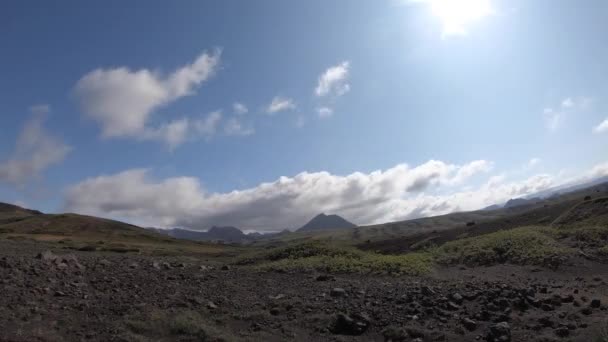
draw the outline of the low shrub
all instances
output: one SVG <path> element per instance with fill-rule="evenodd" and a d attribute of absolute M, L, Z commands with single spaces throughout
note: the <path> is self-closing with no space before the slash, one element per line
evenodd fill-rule
<path fill-rule="evenodd" d="M 564 256 L 570 253 L 568 249 L 560 245 L 542 229 L 531 227 L 523 227 L 449 242 L 434 250 L 434 254 L 438 263 L 449 264 L 459 263 L 477 265 L 489 265 L 502 263 L 525 264 L 537 264 L 551 266 L 555 266 L 561 262 Z"/>

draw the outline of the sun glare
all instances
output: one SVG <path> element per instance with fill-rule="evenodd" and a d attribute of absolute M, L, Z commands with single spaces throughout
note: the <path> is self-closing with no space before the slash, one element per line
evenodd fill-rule
<path fill-rule="evenodd" d="M 432 0 L 430 2 L 432 13 L 441 19 L 443 26 L 443 35 L 462 35 L 466 34 L 467 25 L 493 13 L 493 9 L 489 0 Z"/>

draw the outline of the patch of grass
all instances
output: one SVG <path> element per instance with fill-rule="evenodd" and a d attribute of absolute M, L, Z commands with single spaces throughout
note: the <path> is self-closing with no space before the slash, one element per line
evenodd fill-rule
<path fill-rule="evenodd" d="M 241 256 L 237 259 L 235 263 L 241 265 L 253 264 L 268 261 L 291 260 L 314 257 L 340 257 L 355 258 L 359 257 L 361 252 L 354 248 L 350 247 L 337 247 L 321 242 L 312 241 L 298 244 L 294 244 L 284 247 L 273 248 L 269 250 Z"/>
<path fill-rule="evenodd" d="M 223 341 L 227 340 L 218 330 L 205 321 L 203 317 L 197 312 L 189 310 L 174 312 L 170 312 L 157 310 L 153 310 L 147 313 L 129 317 L 125 319 L 124 324 L 128 332 L 141 340 L 173 340 L 185 337 L 190 341 Z"/>
<path fill-rule="evenodd" d="M 522 227 L 454 241 L 446 243 L 433 251 L 437 261 L 443 264 L 452 264 L 461 263 L 473 265 L 489 265 L 502 263 L 525 264 L 534 264 L 550 266 L 557 266 L 566 255 L 570 252 L 568 248 L 562 246 L 543 229 L 532 227 Z"/>
<path fill-rule="evenodd" d="M 432 269 L 433 263 L 432 256 L 426 253 L 412 253 L 404 255 L 383 255 L 362 251 L 351 247 L 335 246 L 320 242 L 307 242 L 304 243 L 277 248 L 241 258 L 237 263 L 242 264 L 254 264 L 256 269 L 266 271 L 318 271 L 334 273 L 384 273 L 414 275 L 421 275 L 427 273 Z"/>
<path fill-rule="evenodd" d="M 433 260 L 432 256 L 426 253 L 413 253 L 402 255 L 383 255 L 362 252 L 358 257 L 340 256 L 315 256 L 296 259 L 284 259 L 259 265 L 257 268 L 261 270 L 288 271 L 319 271 L 333 273 L 388 273 L 398 275 L 422 275 L 431 271 L 433 267 Z"/>
<path fill-rule="evenodd" d="M 598 254 L 602 255 L 603 256 L 608 256 L 608 245 L 605 245 L 605 246 L 598 249 Z"/>
<path fill-rule="evenodd" d="M 587 243 L 594 245 L 602 245 L 608 241 L 608 226 L 565 226 L 552 229 L 554 233 L 558 238 L 564 238 L 571 237 L 575 240 Z"/>
<path fill-rule="evenodd" d="M 206 340 L 208 336 L 206 330 L 205 324 L 203 322 L 202 317 L 198 313 L 191 311 L 186 311 L 177 315 L 171 320 L 170 325 L 170 332 L 175 335 L 185 335 L 198 337 L 202 341 Z"/>

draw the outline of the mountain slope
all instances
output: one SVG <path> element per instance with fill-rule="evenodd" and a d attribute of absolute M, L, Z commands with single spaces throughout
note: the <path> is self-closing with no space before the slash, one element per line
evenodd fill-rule
<path fill-rule="evenodd" d="M 303 226 L 296 231 L 301 232 L 308 232 L 328 230 L 347 229 L 351 229 L 357 227 L 356 225 L 352 223 L 337 215 L 328 215 L 321 213 L 315 217 Z"/>
<path fill-rule="evenodd" d="M 185 229 L 176 228 L 170 229 L 153 229 L 162 234 L 168 235 L 175 238 L 180 239 L 199 241 L 220 241 L 230 243 L 240 243 L 245 242 L 254 238 L 245 234 L 239 229 L 235 227 L 219 227 L 215 226 L 207 231 L 196 231 Z"/>

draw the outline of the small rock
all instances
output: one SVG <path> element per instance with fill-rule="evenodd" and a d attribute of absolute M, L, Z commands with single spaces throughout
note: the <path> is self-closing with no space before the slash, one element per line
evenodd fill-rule
<path fill-rule="evenodd" d="M 477 327 L 477 323 L 473 320 L 469 318 L 463 318 L 462 321 L 463 326 L 468 330 L 470 331 L 474 331 Z"/>
<path fill-rule="evenodd" d="M 393 326 L 389 326 L 382 331 L 382 333 L 385 342 L 404 342 L 408 340 L 409 338 L 409 334 L 402 328 Z"/>
<path fill-rule="evenodd" d="M 590 307 L 593 308 L 600 308 L 601 304 L 601 303 L 600 299 L 593 299 L 590 303 Z"/>
<path fill-rule="evenodd" d="M 225 271 L 230 270 L 230 266 L 226 265 L 223 265 L 221 268 L 221 270 Z"/>
<path fill-rule="evenodd" d="M 346 295 L 346 291 L 342 288 L 334 288 L 330 291 L 330 295 L 333 297 L 342 297 Z"/>
<path fill-rule="evenodd" d="M 464 299 L 462 295 L 458 293 L 455 293 L 451 295 L 451 299 L 457 304 L 462 304 Z"/>
<path fill-rule="evenodd" d="M 105 259 L 103 259 L 99 261 L 98 264 L 104 266 L 111 266 L 112 264 L 111 262 Z"/>
<path fill-rule="evenodd" d="M 218 306 L 214 303 L 211 301 L 210 301 L 207 303 L 207 307 L 212 310 L 214 310 L 218 308 Z"/>
<path fill-rule="evenodd" d="M 491 325 L 485 339 L 489 342 L 511 342 L 511 330 L 509 324 L 506 322 L 502 322 Z"/>
<path fill-rule="evenodd" d="M 57 259 L 58 257 L 49 250 L 47 250 L 43 252 L 38 254 L 35 258 L 40 259 L 44 261 L 53 261 Z"/>
<path fill-rule="evenodd" d="M 563 326 L 554 330 L 554 332 L 557 336 L 561 337 L 565 337 L 569 336 L 570 332 L 568 328 L 564 326 Z"/>
<path fill-rule="evenodd" d="M 314 279 L 317 281 L 330 281 L 336 279 L 332 276 L 330 275 L 326 275 L 322 274 L 324 275 L 319 275 Z"/>
<path fill-rule="evenodd" d="M 350 335 L 361 335 L 366 331 L 370 324 L 370 320 L 364 315 L 355 315 L 351 316 L 344 314 L 338 314 L 335 319 L 333 323 L 330 327 L 330 331 L 335 334 Z"/>

